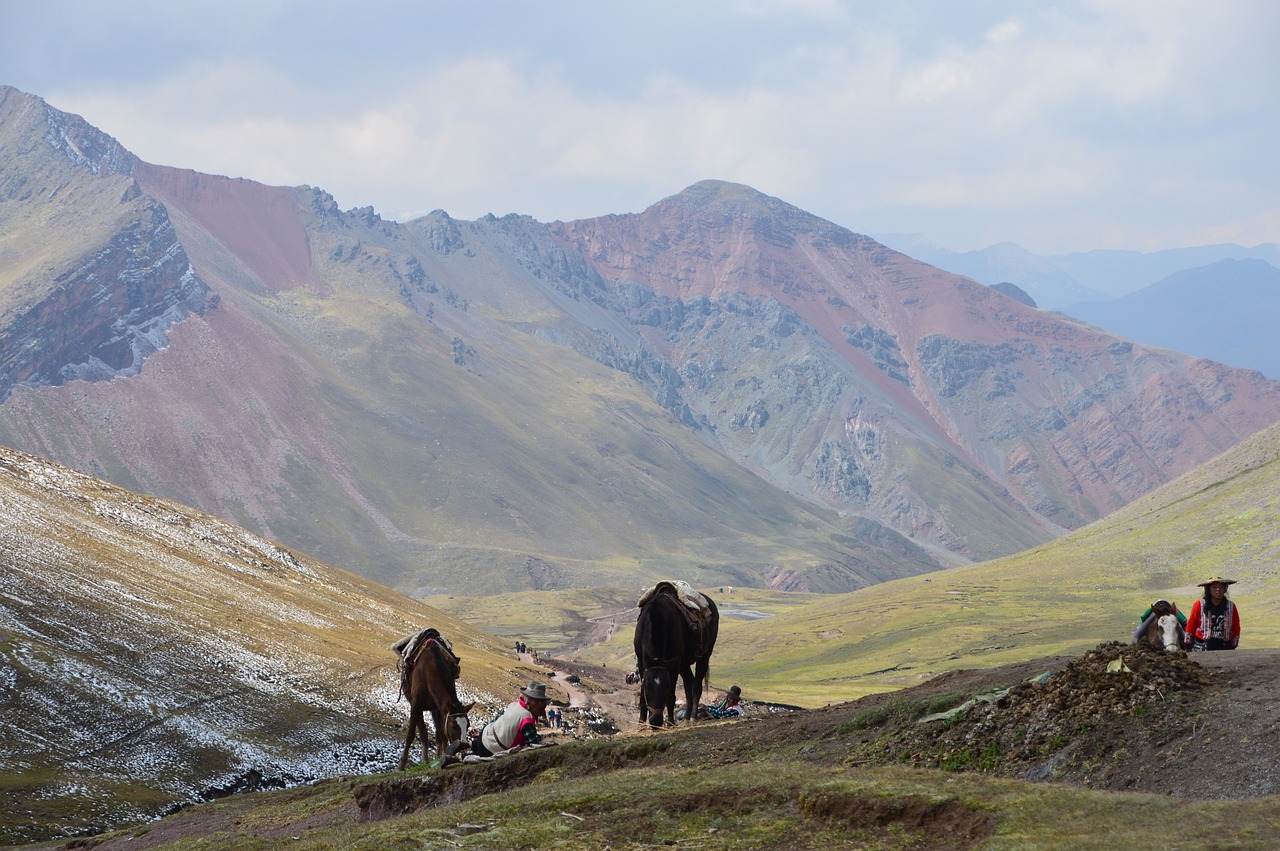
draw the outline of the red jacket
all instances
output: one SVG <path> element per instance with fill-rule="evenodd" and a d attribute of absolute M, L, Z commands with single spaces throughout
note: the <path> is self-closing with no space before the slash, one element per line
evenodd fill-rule
<path fill-rule="evenodd" d="M 1187 635 L 1200 640 L 1207 640 L 1212 637 L 1211 633 L 1212 625 L 1209 619 L 1202 617 L 1202 606 L 1205 598 L 1199 598 L 1194 602 L 1185 627 Z M 1233 647 L 1237 646 L 1241 632 L 1241 624 L 1238 609 L 1228 598 L 1226 602 L 1226 610 L 1225 639 L 1227 644 Z"/>

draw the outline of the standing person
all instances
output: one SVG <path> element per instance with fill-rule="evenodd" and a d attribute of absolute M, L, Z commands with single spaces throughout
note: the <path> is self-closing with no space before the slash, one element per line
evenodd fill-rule
<path fill-rule="evenodd" d="M 1188 650 L 1197 651 L 1233 650 L 1237 648 L 1241 632 L 1241 623 L 1238 610 L 1234 603 L 1227 598 L 1227 587 L 1236 581 L 1216 576 L 1206 581 L 1197 584 L 1205 589 L 1203 597 L 1196 600 L 1192 607 L 1186 626 L 1186 642 Z"/>
<path fill-rule="evenodd" d="M 531 682 L 520 693 L 517 700 L 508 705 L 499 716 L 479 730 L 472 733 L 471 752 L 482 757 L 490 757 L 501 754 L 515 753 L 522 749 L 540 743 L 540 737 L 536 728 L 538 719 L 547 720 L 546 711 L 549 701 L 544 683 Z"/>

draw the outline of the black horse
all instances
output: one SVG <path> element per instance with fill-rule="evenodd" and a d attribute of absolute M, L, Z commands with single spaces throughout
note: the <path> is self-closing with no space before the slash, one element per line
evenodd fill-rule
<path fill-rule="evenodd" d="M 683 678 L 686 703 L 692 721 L 692 708 L 698 705 L 709 674 L 709 662 L 718 632 L 718 610 L 713 600 L 703 595 L 699 595 L 707 605 L 696 612 L 682 603 L 675 588 L 668 583 L 662 583 L 643 601 L 637 622 L 634 642 L 640 686 L 640 720 L 654 727 L 662 727 L 664 708 L 668 723 L 675 725 L 676 677 Z"/>

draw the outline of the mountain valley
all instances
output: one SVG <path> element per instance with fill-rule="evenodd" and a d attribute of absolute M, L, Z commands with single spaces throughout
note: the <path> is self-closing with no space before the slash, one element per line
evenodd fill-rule
<path fill-rule="evenodd" d="M 1202 463 L 1280 417 L 1280 384 L 1252 373 L 1130 342 L 1049 314 L 919 262 L 747 187 L 706 180 L 639 213 L 547 224 L 517 214 L 459 222 L 441 210 L 409 223 L 386 222 L 370 207 L 342 212 L 322 189 L 275 187 L 145 163 L 81 120 L 10 88 L 0 98 L 5 250 L 0 254 L 1 336 L 10 353 L 0 441 L 136 490 L 172 498 L 412 595 L 639 585 L 674 574 L 702 583 L 833 593 L 1020 551 L 1098 518 Z M 82 335 L 83 311 L 71 310 L 84 286 L 102 287 L 94 335 Z M 86 266 L 114 243 L 167 262 Z M 119 243 L 149 221 L 150 237 Z"/>
<path fill-rule="evenodd" d="M 144 162 L 84 120 L 0 85 L 0 813 L 0 843 L 86 848 L 556 846 L 830 847 L 851 837 L 867 847 L 1038 848 L 1160 842 L 1172 819 L 1189 820 L 1187 843 L 1274 846 L 1276 690 L 1267 683 L 1280 665 L 1280 383 L 1257 372 L 1130 340 L 933 266 L 744 185 L 705 179 L 640 211 L 549 224 L 516 214 L 460 221 L 442 210 L 398 223 L 367 207 L 343 211 L 323 188 L 274 186 Z M 391 642 L 429 625 L 446 632 L 462 659 L 461 689 L 476 722 L 493 716 L 525 682 L 543 679 L 572 714 L 558 745 L 488 763 L 393 772 L 405 722 Z M 651 732 L 633 718 L 634 600 L 657 580 L 678 577 L 708 591 L 723 608 L 711 688 L 741 683 L 750 708 L 746 720 Z M 1229 573 L 1245 621 L 1245 649 L 1214 660 L 1123 647 L 1138 612 L 1162 596 L 1188 607 L 1205 575 Z M 1177 784 L 1179 773 L 1210 760 L 1213 791 Z M 510 650 L 523 637 L 542 652 L 539 663 Z"/>

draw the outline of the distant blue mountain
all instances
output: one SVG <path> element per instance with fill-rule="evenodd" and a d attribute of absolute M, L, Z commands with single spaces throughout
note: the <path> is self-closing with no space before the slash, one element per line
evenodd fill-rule
<path fill-rule="evenodd" d="M 1277 329 L 1280 325 L 1280 268 L 1259 259 L 1223 260 L 1202 267 L 1181 271 L 1136 292 L 1112 300 L 1072 305 L 1061 309 L 1064 313 L 1138 342 L 1165 347 L 1235 366 L 1256 369 L 1273 379 L 1280 378 L 1280 346 L 1277 342 Z"/>
<path fill-rule="evenodd" d="M 917 234 L 885 234 L 875 236 L 881 243 L 924 262 L 988 285 L 1006 282 L 1014 283 L 1033 298 L 1039 306 L 1048 309 L 1124 296 L 1154 284 L 1180 271 L 1202 267 L 1224 260 L 1258 259 L 1280 268 L 1280 245 L 1267 243 L 1251 248 L 1229 244 L 1203 246 L 1146 253 L 1134 251 L 1100 250 L 1048 256 L 1036 255 L 1013 243 L 1000 243 L 978 251 L 955 252 L 936 245 Z"/>
<path fill-rule="evenodd" d="M 1099 250 L 1075 253 L 1047 258 L 1058 268 L 1086 286 L 1099 290 L 1114 298 L 1132 293 L 1161 281 L 1179 272 L 1208 266 L 1223 260 L 1261 260 L 1280 268 L 1280 245 L 1267 243 L 1250 248 L 1232 244 L 1219 244 L 1146 253 L 1133 251 Z"/>

